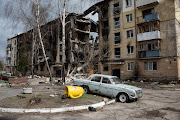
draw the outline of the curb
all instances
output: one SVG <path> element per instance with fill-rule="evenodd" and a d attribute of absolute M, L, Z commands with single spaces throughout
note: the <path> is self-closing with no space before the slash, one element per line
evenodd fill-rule
<path fill-rule="evenodd" d="M 114 98 L 113 100 L 107 102 L 103 102 L 105 101 L 99 103 L 88 105 L 78 106 L 73 107 L 57 108 L 47 108 L 33 109 L 29 109 L 13 108 L 0 108 L 0 112 L 16 113 L 58 113 L 70 111 L 83 110 L 88 110 L 88 107 L 90 106 L 96 108 L 100 108 L 106 105 L 108 105 L 116 102 Z"/>

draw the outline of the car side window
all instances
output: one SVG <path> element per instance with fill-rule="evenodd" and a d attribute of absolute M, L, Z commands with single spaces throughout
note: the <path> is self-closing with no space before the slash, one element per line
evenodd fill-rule
<path fill-rule="evenodd" d="M 110 80 L 107 78 L 103 78 L 102 81 L 102 83 L 111 84 Z"/>
<path fill-rule="evenodd" d="M 101 81 L 101 77 L 93 77 L 91 80 L 91 81 L 100 82 Z"/>

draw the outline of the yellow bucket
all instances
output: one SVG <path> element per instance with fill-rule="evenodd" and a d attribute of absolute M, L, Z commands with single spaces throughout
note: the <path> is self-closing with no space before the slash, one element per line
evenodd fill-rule
<path fill-rule="evenodd" d="M 83 95 L 84 91 L 82 87 L 74 86 L 66 86 L 64 93 L 67 94 L 67 97 L 71 97 L 69 98 L 74 99 L 79 98 Z"/>

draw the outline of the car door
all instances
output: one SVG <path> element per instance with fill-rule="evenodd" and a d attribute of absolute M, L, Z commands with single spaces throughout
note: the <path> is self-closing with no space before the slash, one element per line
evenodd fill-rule
<path fill-rule="evenodd" d="M 100 94 L 110 96 L 112 96 L 113 92 L 113 86 L 109 78 L 103 77 L 99 88 Z"/>
<path fill-rule="evenodd" d="M 89 87 L 90 91 L 94 92 L 95 93 L 99 93 L 99 87 L 101 83 L 100 84 L 101 78 L 100 76 L 94 76 L 91 80 L 89 84 Z"/>

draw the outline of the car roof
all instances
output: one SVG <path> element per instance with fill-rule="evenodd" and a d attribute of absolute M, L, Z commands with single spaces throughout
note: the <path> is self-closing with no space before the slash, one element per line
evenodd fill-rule
<path fill-rule="evenodd" d="M 106 77 L 108 78 L 117 77 L 117 76 L 108 75 L 100 74 L 92 74 L 91 77 L 95 76 Z"/>

